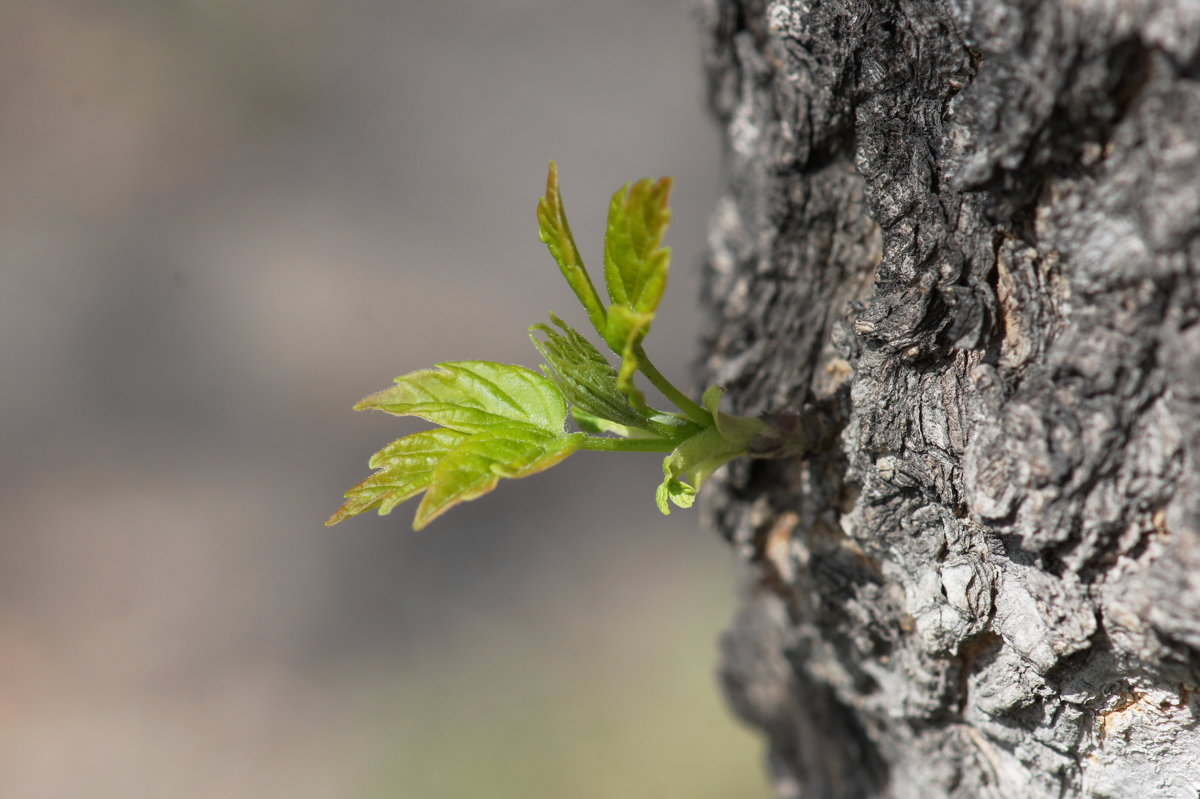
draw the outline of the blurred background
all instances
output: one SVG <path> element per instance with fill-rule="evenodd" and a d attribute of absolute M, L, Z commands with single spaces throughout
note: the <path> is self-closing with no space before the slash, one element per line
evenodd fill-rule
<path fill-rule="evenodd" d="M 667 374 L 686 385 L 699 327 L 697 274 L 720 167 L 717 132 L 704 107 L 698 31 L 684 0 L 172 0 L 8 0 L 0 5 L 0 421 L 3 443 L 0 520 L 0 796 L 17 798 L 440 797 L 766 797 L 757 740 L 728 716 L 715 683 L 716 639 L 733 605 L 731 554 L 686 511 L 662 518 L 653 503 L 660 457 L 588 453 L 450 513 L 419 535 L 409 529 L 413 507 L 323 528 L 343 490 L 366 475 L 369 454 L 418 425 L 349 408 L 398 374 L 442 360 L 477 358 L 537 364 L 524 329 L 553 310 L 582 325 L 583 316 L 537 237 L 534 211 L 549 157 L 559 161 L 567 205 L 583 252 L 597 268 L 607 197 L 626 179 L 675 176 L 672 285 L 647 348 Z"/>

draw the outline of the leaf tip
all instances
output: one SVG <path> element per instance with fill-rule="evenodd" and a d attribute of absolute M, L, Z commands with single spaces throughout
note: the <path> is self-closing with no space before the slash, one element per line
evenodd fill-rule
<path fill-rule="evenodd" d="M 539 209 L 543 204 L 548 207 L 547 210 L 554 209 L 560 206 L 558 168 L 555 160 L 551 159 L 548 162 L 546 186 L 544 195 L 539 201 Z"/>
<path fill-rule="evenodd" d="M 652 191 L 657 198 L 661 206 L 665 209 L 669 205 L 670 193 L 673 187 L 673 178 L 670 176 L 662 176 L 653 186 Z"/>
<path fill-rule="evenodd" d="M 374 410 L 379 408 L 379 396 L 389 389 L 385 389 L 384 391 L 376 392 L 365 397 L 360 400 L 353 406 L 353 410 L 358 411 Z"/>

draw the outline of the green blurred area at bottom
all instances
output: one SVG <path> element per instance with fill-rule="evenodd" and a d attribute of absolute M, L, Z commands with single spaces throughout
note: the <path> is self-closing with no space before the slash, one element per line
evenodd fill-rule
<path fill-rule="evenodd" d="M 352 795 L 358 799 L 610 799 L 630 797 L 661 799 L 768 799 L 761 740 L 737 722 L 724 705 L 715 677 L 716 659 L 711 614 L 702 608 L 692 623 L 665 632 L 648 623 L 632 631 L 625 625 L 554 648 L 553 641 L 499 643 L 505 632 L 492 633 L 493 640 L 464 645 L 456 666 L 447 670 L 444 656 L 403 676 L 391 694 L 374 707 L 366 772 Z M 487 653 L 486 663 L 470 656 Z"/>

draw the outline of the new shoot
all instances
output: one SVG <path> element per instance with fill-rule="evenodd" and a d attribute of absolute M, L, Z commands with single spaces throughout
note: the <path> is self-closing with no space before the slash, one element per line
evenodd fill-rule
<path fill-rule="evenodd" d="M 670 177 L 624 185 L 611 197 L 604 246 L 604 280 L 609 302 L 602 301 L 576 247 L 560 196 L 556 164 L 550 162 L 545 194 L 536 206 L 540 235 L 603 344 L 618 358 L 615 366 L 582 334 L 557 317 L 529 328 L 531 339 L 544 360 L 540 374 L 522 366 L 483 361 L 448 362 L 397 377 L 393 385 L 360 401 L 354 408 L 422 418 L 438 427 L 395 440 L 370 458 L 371 475 L 345 493 L 345 501 L 326 523 L 331 525 L 374 508 L 383 516 L 408 499 L 423 493 L 412 525 L 418 530 L 455 505 L 491 492 L 502 478 L 525 477 L 549 468 L 579 450 L 667 452 L 655 501 L 663 514 L 673 505 L 688 508 L 708 477 L 723 464 L 749 452 L 752 444 L 769 426 L 761 420 L 722 413 L 718 408 L 723 390 L 713 385 L 696 402 L 669 382 L 648 358 L 643 346 L 667 283 L 670 252 L 661 242 L 669 221 Z M 639 373 L 675 406 L 670 411 L 652 408 L 634 381 Z M 568 415 L 579 430 L 567 430 Z"/>

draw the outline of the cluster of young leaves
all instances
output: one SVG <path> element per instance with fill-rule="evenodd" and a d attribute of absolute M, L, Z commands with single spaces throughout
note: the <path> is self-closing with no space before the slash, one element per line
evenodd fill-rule
<path fill-rule="evenodd" d="M 540 235 L 603 342 L 620 358 L 617 368 L 583 335 L 552 314 L 552 325 L 538 324 L 530 328 L 531 339 L 545 361 L 542 375 L 520 366 L 483 361 L 450 362 L 397 377 L 393 386 L 363 399 L 355 410 L 374 409 L 401 416 L 415 416 L 440 426 L 396 440 L 374 455 L 368 465 L 377 471 L 345 493 L 345 502 L 326 523 L 331 525 L 374 508 L 385 515 L 402 502 L 424 491 L 413 525 L 418 530 L 452 506 L 491 491 L 501 478 L 525 477 L 553 466 L 577 450 L 666 452 L 664 478 L 655 495 L 659 509 L 666 515 L 672 506 L 691 507 L 697 492 L 716 468 L 745 453 L 767 426 L 762 421 L 719 412 L 722 389 L 711 386 L 697 404 L 677 389 L 655 368 L 642 347 L 667 284 L 670 252 L 661 242 L 669 221 L 670 178 L 645 179 L 617 190 L 610 203 L 604 248 L 604 278 L 610 302 L 603 303 L 576 247 L 561 199 L 555 163 L 550 163 L 545 194 L 536 207 Z M 634 379 L 640 371 L 677 409 L 664 411 L 650 407 Z M 566 430 L 568 412 L 582 433 Z"/>

